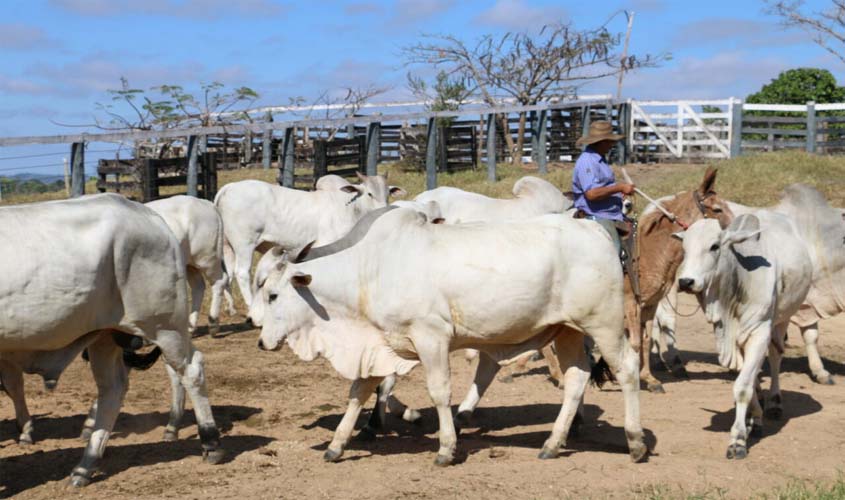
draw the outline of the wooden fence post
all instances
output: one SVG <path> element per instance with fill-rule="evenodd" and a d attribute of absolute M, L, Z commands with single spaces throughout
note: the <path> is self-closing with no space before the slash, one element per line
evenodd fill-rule
<path fill-rule="evenodd" d="M 187 195 L 189 196 L 198 197 L 198 171 L 199 149 L 199 137 L 194 135 L 188 137 L 188 158 L 187 181 Z"/>
<path fill-rule="evenodd" d="M 589 131 L 591 119 L 591 109 L 590 105 L 586 105 L 581 107 L 582 129 L 582 136 L 587 135 Z M 587 146 L 582 146 L 581 148 L 582 150 Z"/>
<path fill-rule="evenodd" d="M 487 116 L 487 144 L 486 148 L 487 152 L 487 180 L 492 183 L 497 181 L 496 166 L 496 124 L 495 126 L 496 117 L 493 113 Z"/>
<path fill-rule="evenodd" d="M 263 131 L 262 158 L 262 165 L 264 170 L 268 170 L 270 168 L 272 160 L 272 136 L 273 132 L 270 128 Z M 265 123 L 272 123 L 273 121 L 272 113 L 268 111 L 265 116 Z"/>
<path fill-rule="evenodd" d="M 448 172 L 448 137 L 449 127 L 444 127 L 436 126 L 438 134 L 436 142 L 437 152 L 438 154 L 437 161 L 438 171 Z"/>
<path fill-rule="evenodd" d="M 628 157 L 630 117 L 630 103 L 620 103 L 617 112 L 617 121 L 619 129 L 619 133 L 624 136 L 622 140 L 617 143 L 617 157 L 620 164 L 623 165 L 627 164 Z"/>
<path fill-rule="evenodd" d="M 313 141 L 314 155 L 314 161 L 313 176 L 315 183 L 321 177 L 327 174 L 328 170 L 327 159 L 327 141 L 323 139 Z"/>
<path fill-rule="evenodd" d="M 202 197 L 207 200 L 213 201 L 217 191 L 217 161 L 216 154 L 205 154 L 201 156 L 202 164 L 203 190 Z"/>
<path fill-rule="evenodd" d="M 428 119 L 426 154 L 426 190 L 436 189 L 437 185 L 437 135 L 437 119 L 433 117 Z"/>
<path fill-rule="evenodd" d="M 731 99 L 729 107 L 730 119 L 730 158 L 734 158 L 739 157 L 742 153 L 742 132 L 743 110 L 742 101 L 732 98 Z"/>
<path fill-rule="evenodd" d="M 810 153 L 816 153 L 816 140 L 817 131 L 815 103 L 814 101 L 807 102 L 806 134 L 806 151 Z"/>
<path fill-rule="evenodd" d="M 158 179 L 158 170 L 152 159 L 146 158 L 141 160 L 141 169 L 142 199 L 141 201 L 145 203 L 159 198 Z"/>
<path fill-rule="evenodd" d="M 248 164 L 252 163 L 252 159 L 253 153 L 252 149 L 253 143 L 253 132 L 250 130 L 246 130 L 244 134 L 242 141 L 243 155 L 243 160 L 244 164 Z"/>
<path fill-rule="evenodd" d="M 72 144 L 71 149 L 71 158 L 70 162 L 71 174 L 71 197 L 78 197 L 85 194 L 84 152 L 85 146 L 85 142 L 77 142 Z"/>
<path fill-rule="evenodd" d="M 537 127 L 537 146 L 536 155 L 538 166 L 538 170 L 540 174 L 548 174 L 547 163 L 547 122 L 548 118 L 546 108 L 537 112 L 537 118 L 538 122 Z"/>
<path fill-rule="evenodd" d="M 361 135 L 363 136 L 358 136 L 354 139 L 357 143 L 358 161 L 358 171 L 366 175 L 368 168 L 367 141 L 366 135 Z M 376 153 L 376 157 L 379 155 Z"/>
<path fill-rule="evenodd" d="M 381 133 L 381 124 L 378 122 L 371 122 L 368 126 L 366 140 L 366 155 L 367 159 L 366 166 L 366 175 L 371 176 L 377 175 L 377 167 L 380 155 Z"/>
<path fill-rule="evenodd" d="M 531 159 L 533 163 L 539 163 L 539 158 L 538 154 L 539 146 L 539 125 L 538 116 L 536 111 L 531 111 L 529 114 L 529 119 L 531 134 Z"/>
<path fill-rule="evenodd" d="M 294 182 L 294 146 L 295 136 L 293 127 L 289 127 L 284 130 L 283 142 L 282 140 L 279 162 L 279 168 L 280 172 L 278 180 L 279 184 L 285 187 L 293 188 Z"/>

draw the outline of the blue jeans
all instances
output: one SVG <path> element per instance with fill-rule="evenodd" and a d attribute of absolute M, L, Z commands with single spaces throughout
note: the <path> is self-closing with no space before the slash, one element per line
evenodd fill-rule
<path fill-rule="evenodd" d="M 608 219 L 598 218 L 588 214 L 585 218 L 596 222 L 600 224 L 606 231 L 610 235 L 617 252 L 617 255 L 621 255 L 621 241 L 617 230 L 615 221 Z"/>

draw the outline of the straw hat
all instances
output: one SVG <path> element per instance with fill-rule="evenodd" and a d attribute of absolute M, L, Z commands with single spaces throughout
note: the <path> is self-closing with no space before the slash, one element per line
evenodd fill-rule
<path fill-rule="evenodd" d="M 576 142 L 576 146 L 590 145 L 605 140 L 617 141 L 623 138 L 625 135 L 618 134 L 614 134 L 612 124 L 607 121 L 602 120 L 592 122 L 588 134 L 579 138 Z"/>

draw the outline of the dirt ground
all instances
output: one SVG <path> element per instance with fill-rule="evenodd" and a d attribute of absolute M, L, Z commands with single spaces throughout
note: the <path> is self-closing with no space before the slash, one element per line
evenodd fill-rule
<path fill-rule="evenodd" d="M 458 442 L 460 463 L 444 469 L 432 466 L 437 447 L 437 424 L 419 367 L 397 385 L 397 396 L 424 413 L 421 425 L 408 424 L 394 417 L 388 418 L 389 433 L 372 442 L 353 441 L 340 464 L 323 463 L 322 456 L 345 405 L 349 382 L 338 377 L 324 359 L 307 364 L 298 360 L 287 348 L 272 354 L 256 349 L 258 330 L 246 330 L 234 318 L 224 339 L 198 338 L 195 343 L 205 354 L 210 395 L 218 425 L 222 428 L 229 461 L 217 467 L 201 462 L 196 426 L 190 413 L 177 443 L 161 442 L 169 400 L 169 384 L 161 362 L 147 372 L 133 372 L 127 397 L 107 450 L 102 474 L 83 493 L 68 489 L 65 479 L 82 454 L 83 444 L 77 437 L 95 389 L 89 370 L 81 359 L 74 362 L 53 393 L 47 393 L 36 376 L 26 378 L 31 412 L 37 416 L 34 446 L 18 446 L 11 403 L 0 396 L 0 497 L 53 498 L 84 495 L 89 498 L 401 498 L 451 498 L 652 497 L 700 494 L 738 498 L 770 491 L 794 479 L 820 481 L 836 478 L 845 437 L 842 415 L 845 411 L 845 338 L 837 334 L 845 328 L 845 316 L 823 322 L 821 342 L 827 368 L 838 377 L 836 386 L 820 386 L 810 381 L 799 335 L 791 330 L 782 379 L 785 412 L 781 421 L 766 421 L 763 439 L 752 441 L 748 459 L 729 462 L 724 456 L 733 419 L 732 375 L 716 365 L 713 336 L 700 313 L 679 320 L 679 345 L 687 360 L 691 380 L 679 381 L 662 372 L 667 394 L 641 393 L 642 421 L 652 453 L 646 464 L 632 464 L 627 455 L 623 429 L 622 396 L 617 387 L 589 388 L 586 398 L 586 421 L 578 438 L 570 439 L 558 459 L 542 461 L 536 457 L 560 408 L 560 392 L 547 378 L 547 370 L 539 360 L 510 384 L 495 382 L 481 403 L 472 427 L 464 430 Z M 453 404 L 457 404 L 469 385 L 474 367 L 457 352 L 453 356 Z M 683 312 L 695 309 L 686 298 L 679 307 Z"/>

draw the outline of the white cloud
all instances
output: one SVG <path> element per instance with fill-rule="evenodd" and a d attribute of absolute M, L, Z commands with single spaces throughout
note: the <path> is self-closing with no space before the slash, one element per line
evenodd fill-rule
<path fill-rule="evenodd" d="M 566 15 L 565 11 L 558 7 L 537 7 L 527 4 L 525 0 L 497 0 L 495 5 L 479 14 L 476 18 L 476 22 L 485 25 L 500 27 L 513 30 L 527 30 L 539 28 L 544 25 L 561 21 Z"/>
<path fill-rule="evenodd" d="M 272 0 L 142 0 L 49 0 L 52 5 L 77 14 L 89 16 L 150 15 L 206 19 L 221 19 L 233 16 L 248 17 L 262 17 L 282 14 L 290 9 L 287 4 Z"/>
<path fill-rule="evenodd" d="M 22 24 L 0 24 L 0 49 L 25 50 L 34 50 L 55 47 L 59 45 L 58 41 L 47 36 L 45 32 L 40 28 Z"/>
<path fill-rule="evenodd" d="M 455 5 L 455 0 L 397 0 L 393 8 L 393 13 L 390 20 L 388 21 L 388 25 L 393 25 L 397 27 L 401 27 L 420 22 L 447 11 Z"/>
<path fill-rule="evenodd" d="M 688 23 L 681 26 L 673 38 L 673 44 L 680 47 L 705 46 L 711 46 L 715 44 L 726 44 L 750 47 L 785 46 L 812 42 L 807 34 L 797 30 L 785 30 L 782 26 L 775 23 L 748 19 L 725 17 L 711 17 Z"/>

